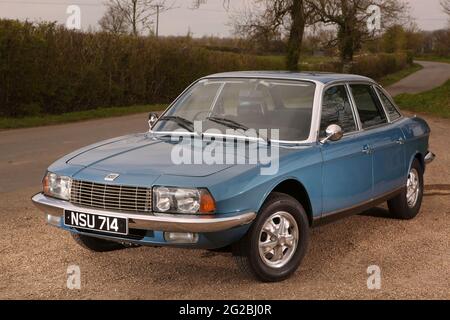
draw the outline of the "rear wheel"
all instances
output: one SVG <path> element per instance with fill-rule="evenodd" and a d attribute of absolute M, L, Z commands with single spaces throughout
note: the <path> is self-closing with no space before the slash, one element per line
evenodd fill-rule
<path fill-rule="evenodd" d="M 421 165 L 417 159 L 412 163 L 410 171 L 408 175 L 407 184 L 405 188 L 399 195 L 392 199 L 388 201 L 388 206 L 390 211 L 392 215 L 399 219 L 408 220 L 415 218 L 418 214 L 420 210 L 422 202 L 423 196 L 424 186 L 423 173 L 423 169 Z"/>
<path fill-rule="evenodd" d="M 107 252 L 111 251 L 120 250 L 126 248 L 125 246 L 119 243 L 115 242 L 87 236 L 75 233 L 71 233 L 74 240 L 82 247 L 90 251 L 95 252 Z"/>
<path fill-rule="evenodd" d="M 260 212 L 257 219 L 252 226 L 244 238 L 233 246 L 233 254 L 240 269 L 246 273 L 264 282 L 272 282 L 281 281 L 291 276 L 298 268 L 306 252 L 309 239 L 309 225 L 306 213 L 300 203 L 293 198 L 287 195 L 279 193 L 273 193 L 267 200 Z"/>

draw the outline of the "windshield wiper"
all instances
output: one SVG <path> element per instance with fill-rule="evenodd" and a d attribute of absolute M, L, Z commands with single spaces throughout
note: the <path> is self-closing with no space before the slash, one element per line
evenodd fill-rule
<path fill-rule="evenodd" d="M 248 137 L 250 137 L 250 136 L 246 134 L 246 131 L 250 130 L 250 128 L 233 120 L 225 118 L 219 117 L 209 117 L 206 119 L 219 124 L 220 124 L 232 129 L 236 130 L 240 130 L 244 131 L 243 134 Z M 258 134 L 258 137 L 268 143 L 270 142 L 268 139 L 260 134 Z"/>
<path fill-rule="evenodd" d="M 237 130 L 238 129 L 245 131 L 249 130 L 250 129 L 246 126 L 237 122 L 226 118 L 216 117 L 208 117 L 207 120 L 223 125 L 229 128 Z"/>
<path fill-rule="evenodd" d="M 160 120 L 167 121 L 172 121 L 176 123 L 181 127 L 189 131 L 190 132 L 194 132 L 194 124 L 193 122 L 182 117 L 176 116 L 165 116 L 160 119 Z"/>

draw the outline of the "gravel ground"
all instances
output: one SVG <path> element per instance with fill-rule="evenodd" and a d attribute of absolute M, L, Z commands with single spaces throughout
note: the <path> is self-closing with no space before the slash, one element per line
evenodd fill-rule
<path fill-rule="evenodd" d="M 238 271 L 230 254 L 163 248 L 145 247 L 101 254 L 89 253 L 76 245 L 68 233 L 44 224 L 42 215 L 35 209 L 30 200 L 31 195 L 39 191 L 39 180 L 28 179 L 22 170 L 22 181 L 13 188 L 0 194 L 0 258 L 0 298 L 7 299 L 334 299 L 450 299 L 450 155 L 448 151 L 450 121 L 425 116 L 433 130 L 431 148 L 439 157 L 429 168 L 425 177 L 426 191 L 421 214 L 413 221 L 398 221 L 390 218 L 384 206 L 312 231 L 310 249 L 301 267 L 291 279 L 281 283 L 263 284 L 247 278 Z M 381 290 L 367 290 L 367 271 L 369 265 L 377 265 L 381 268 L 382 282 Z M 79 265 L 81 270 L 81 290 L 69 290 L 66 286 L 68 265 Z M 6 161 L 9 154 L 3 156 L 0 171 L 20 170 L 20 165 Z M 32 156 L 40 163 L 49 156 L 36 151 Z M 13 136 L 9 133 L 0 136 L 3 152 L 7 145 L 6 138 Z M 36 134 L 29 131 L 16 131 L 17 135 Z M 69 127 L 59 127 L 52 130 L 62 130 Z M 30 166 L 26 160 L 24 166 Z"/>

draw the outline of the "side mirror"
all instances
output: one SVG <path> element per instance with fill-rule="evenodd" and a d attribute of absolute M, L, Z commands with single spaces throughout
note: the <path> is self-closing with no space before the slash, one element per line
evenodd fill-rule
<path fill-rule="evenodd" d="M 329 126 L 328 126 L 326 130 L 326 138 L 325 138 L 320 141 L 322 143 L 320 144 L 324 144 L 328 141 L 337 141 L 341 140 L 344 134 L 342 128 L 338 125 L 334 124 Z"/>
<path fill-rule="evenodd" d="M 152 111 L 149 115 L 148 126 L 149 124 L 149 126 L 150 131 L 154 125 L 158 120 L 159 117 L 157 113 L 153 112 Z"/>

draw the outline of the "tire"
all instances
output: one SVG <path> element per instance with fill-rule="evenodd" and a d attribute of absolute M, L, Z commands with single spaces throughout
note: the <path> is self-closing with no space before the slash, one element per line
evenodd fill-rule
<path fill-rule="evenodd" d="M 88 236 L 74 233 L 71 233 L 73 238 L 77 244 L 86 249 L 93 252 L 108 252 L 112 251 L 119 250 L 126 248 L 125 246 L 119 243 Z"/>
<path fill-rule="evenodd" d="M 419 213 L 421 207 L 423 196 L 424 189 L 423 168 L 419 161 L 415 159 L 412 164 L 410 171 L 409 170 L 407 185 L 404 189 L 399 195 L 392 199 L 388 201 L 388 205 L 390 213 L 397 219 L 408 220 L 414 219 Z"/>
<path fill-rule="evenodd" d="M 263 282 L 276 282 L 284 280 L 290 277 L 298 268 L 307 251 L 310 229 L 308 219 L 305 210 L 297 200 L 290 196 L 280 193 L 273 193 L 268 198 L 259 213 L 257 218 L 243 239 L 233 245 L 233 255 L 239 268 L 245 273 Z M 261 249 L 264 245 L 267 249 L 274 248 L 264 254 Z M 281 225 L 289 226 L 284 232 L 280 231 Z M 265 226 L 274 233 L 266 232 Z M 288 224 L 281 223 L 287 221 Z M 276 242 L 276 246 L 272 245 Z"/>

